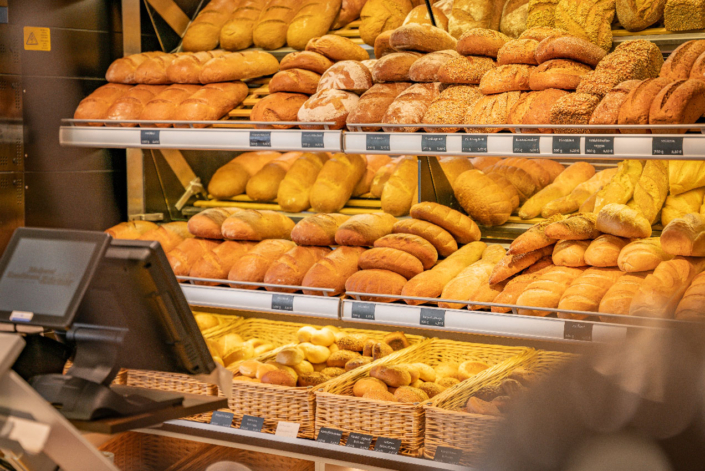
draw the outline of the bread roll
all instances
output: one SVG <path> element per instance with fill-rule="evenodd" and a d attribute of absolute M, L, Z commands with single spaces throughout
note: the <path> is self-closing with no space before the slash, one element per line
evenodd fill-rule
<path fill-rule="evenodd" d="M 333 65 L 333 62 L 329 59 L 321 54 L 310 51 L 297 51 L 284 56 L 281 61 L 280 66 L 280 70 L 300 69 L 312 71 L 320 75 Z"/>
<path fill-rule="evenodd" d="M 190 272 L 190 276 L 198 278 L 207 278 L 221 280 L 225 280 L 233 265 L 237 261 L 258 244 L 252 242 L 225 241 L 205 254 L 192 265 Z M 201 285 L 215 286 L 219 283 L 211 282 L 199 282 L 194 283 Z"/>
<path fill-rule="evenodd" d="M 252 34 L 254 46 L 268 50 L 278 49 L 286 44 L 287 36 L 287 31 L 291 22 L 299 9 L 303 5 L 303 0 L 269 0 L 263 10 L 253 30 Z"/>
<path fill-rule="evenodd" d="M 337 153 L 325 163 L 316 180 L 311 190 L 310 199 L 311 206 L 314 211 L 327 213 L 339 211 L 347 203 L 356 185 L 364 174 L 366 165 L 365 158 L 357 154 L 347 154 Z"/>
<path fill-rule="evenodd" d="M 652 238 L 637 240 L 628 244 L 620 251 L 618 259 L 618 265 L 621 270 L 627 272 L 641 272 L 653 270 L 663 261 L 671 260 L 674 256 L 667 253 L 662 249 L 660 237 L 653 237 Z"/>
<path fill-rule="evenodd" d="M 341 0 L 303 0 L 300 8 L 289 25 L 286 38 L 289 46 L 297 50 L 304 50 L 307 44 L 311 39 L 323 36 L 328 32 L 339 12 L 342 4 Z"/>
<path fill-rule="evenodd" d="M 74 119 L 106 119 L 108 111 L 114 102 L 124 95 L 134 87 L 128 85 L 108 83 L 108 84 L 101 86 L 80 102 L 74 114 Z M 104 124 L 88 123 L 92 125 L 102 126 Z"/>
<path fill-rule="evenodd" d="M 411 23 L 399 27 L 394 30 L 390 37 L 390 43 L 391 47 L 398 51 L 416 51 L 425 53 L 451 49 L 456 48 L 456 40 L 443 29 L 429 24 L 423 24 Z"/>
<path fill-rule="evenodd" d="M 236 196 L 245 192 L 247 181 L 266 164 L 273 159 L 281 156 L 282 154 L 275 152 L 263 151 L 265 152 L 247 152 L 240 155 L 216 171 L 208 184 L 208 192 L 215 197 L 219 199 L 227 199 Z"/>
<path fill-rule="evenodd" d="M 555 181 L 541 190 L 526 201 L 519 211 L 519 216 L 523 219 L 528 219 L 533 218 L 539 215 L 546 204 L 558 198 L 566 196 L 572 192 L 579 184 L 584 182 L 591 178 L 595 173 L 594 167 L 590 164 L 583 162 L 577 162 L 569 167 L 557 177 Z"/>
<path fill-rule="evenodd" d="M 368 293 L 375 294 L 400 295 L 407 279 L 397 273 L 387 270 L 371 269 L 358 271 L 349 277 L 345 283 L 345 288 L 346 292 Z M 393 302 L 398 299 L 393 298 L 370 296 L 360 296 L 361 301 L 389 302 Z"/>
<path fill-rule="evenodd" d="M 499 2 L 487 0 L 455 0 L 453 4 L 452 11 L 448 26 L 449 32 L 454 38 L 460 38 L 463 33 L 473 28 L 481 28 L 498 31 L 499 29 L 504 2 Z"/>
<path fill-rule="evenodd" d="M 643 169 L 642 162 L 635 160 L 626 160 L 618 163 L 618 171 L 610 181 L 598 192 L 596 197 L 594 211 L 598 212 L 606 205 L 612 203 L 626 204 L 630 200 Z"/>
<path fill-rule="evenodd" d="M 273 74 L 279 71 L 279 61 L 272 55 L 263 51 L 243 51 L 223 55 L 212 59 L 205 64 L 202 69 L 199 76 L 200 82 L 205 84 L 219 82 L 227 82 L 255 78 Z"/>
<path fill-rule="evenodd" d="M 450 233 L 436 225 L 425 221 L 414 219 L 408 219 L 396 222 L 393 227 L 393 233 L 406 233 L 420 236 L 429 241 L 436 249 L 440 255 L 446 257 L 458 250 L 458 245 Z"/>
<path fill-rule="evenodd" d="M 228 280 L 232 281 L 255 282 L 263 282 L 266 273 L 270 266 L 280 257 L 289 250 L 295 247 L 294 243 L 287 240 L 272 239 L 262 241 L 246 254 L 237 260 L 232 266 L 228 274 Z M 256 289 L 256 287 L 243 285 L 231 284 L 230 286 L 234 288 L 247 289 Z"/>
<path fill-rule="evenodd" d="M 420 260 L 414 256 L 406 252 L 391 248 L 374 248 L 367 251 L 361 255 L 358 264 L 362 270 L 376 269 L 387 270 L 400 274 L 407 280 L 423 272 L 423 266 Z"/>
<path fill-rule="evenodd" d="M 464 269 L 449 282 L 444 287 L 441 296 L 442 299 L 447 299 L 463 301 L 483 301 L 476 295 L 483 285 L 487 284 L 490 277 L 495 266 L 505 256 L 505 251 L 500 245 L 489 245 L 484 251 L 481 259 Z M 465 304 L 442 302 L 438 302 L 439 307 L 445 309 L 458 309 L 466 307 Z"/>
<path fill-rule="evenodd" d="M 189 276 L 192 265 L 197 261 L 208 251 L 217 247 L 219 243 L 215 241 L 193 238 L 183 239 L 183 241 L 167 254 L 167 259 L 176 276 Z"/>
<path fill-rule="evenodd" d="M 558 305 L 559 309 L 578 311 L 597 312 L 602 299 L 608 291 L 619 279 L 624 273 L 615 268 L 588 268 L 570 284 L 563 294 Z M 588 315 L 573 314 L 558 311 L 558 317 L 568 319 L 588 319 Z"/>
<path fill-rule="evenodd" d="M 585 252 L 584 256 L 585 262 L 589 265 L 597 267 L 614 267 L 618 266 L 619 255 L 622 249 L 629 243 L 628 239 L 622 238 L 607 234 L 603 234 L 591 242 Z"/>
<path fill-rule="evenodd" d="M 615 12 L 614 2 L 599 0 L 562 0 L 557 3 L 555 14 L 555 27 L 566 31 L 572 35 L 589 41 L 607 51 L 611 50 L 612 42 L 612 35 L 611 26 Z"/>
<path fill-rule="evenodd" d="M 318 175 L 324 164 L 328 159 L 327 153 L 310 153 L 306 152 L 295 160 L 279 185 L 277 195 L 277 202 L 284 211 L 291 212 L 299 212 L 304 211 L 310 207 L 309 200 L 311 189 Z"/>
<path fill-rule="evenodd" d="M 407 282 L 402 291 L 403 296 L 434 298 L 438 298 L 441 294 L 446 284 L 465 268 L 479 260 L 487 245 L 483 242 L 478 241 L 465 245 L 446 259 L 440 262 L 431 269 L 416 276 Z M 424 301 L 405 299 L 406 304 L 417 305 L 425 303 Z"/>
<path fill-rule="evenodd" d="M 458 177 L 455 182 L 454 193 L 463 208 L 473 219 L 486 226 L 500 225 L 507 221 L 512 211 L 512 206 L 507 195 L 498 184 L 478 170 L 469 170 Z"/>
<path fill-rule="evenodd" d="M 243 101 L 249 92 L 247 85 L 242 82 L 233 82 L 231 83 L 216 83 L 208 84 L 180 103 L 174 112 L 173 117 L 174 120 L 193 121 L 213 121 L 218 120 L 224 116 Z M 203 128 L 207 126 L 206 124 L 194 124 L 193 127 L 199 128 Z M 189 127 L 189 124 L 175 124 L 174 127 Z"/>
<path fill-rule="evenodd" d="M 365 174 L 358 183 L 353 191 L 352 197 L 357 197 L 369 193 L 371 189 L 374 177 L 380 168 L 392 162 L 392 160 L 388 155 L 374 154 L 367 154 L 365 157 L 367 165 Z"/>
<path fill-rule="evenodd" d="M 411 234 L 405 234 L 399 233 L 397 234 L 390 234 L 377 239 L 374 243 L 374 248 L 390 248 L 402 251 L 412 255 L 416 258 L 421 261 L 424 270 L 432 269 L 438 258 L 438 252 L 432 244 L 423 238 L 419 236 Z"/>
<path fill-rule="evenodd" d="M 512 255 L 526 253 L 555 244 L 556 240 L 550 237 L 546 234 L 546 228 L 555 222 L 561 221 L 564 217 L 559 214 L 550 217 L 544 221 L 539 222 L 517 237 L 510 245 L 507 254 Z"/>
<path fill-rule="evenodd" d="M 328 127 L 331 129 L 340 129 L 344 128 L 348 115 L 357 108 L 359 101 L 359 97 L 353 93 L 335 89 L 326 89 L 318 92 L 310 97 L 301 107 L 297 116 L 298 120 L 304 122 L 334 122 Z M 325 125 L 304 125 L 302 122 L 301 129 L 323 129 Z"/>
<path fill-rule="evenodd" d="M 189 219 L 188 224 L 188 229 L 190 233 L 199 238 L 215 239 L 222 240 L 223 238 L 221 227 L 226 218 L 235 213 L 241 210 L 238 208 L 211 208 L 202 211 Z"/>
<path fill-rule="evenodd" d="M 381 196 L 381 205 L 384 212 L 396 216 L 403 216 L 408 215 L 411 207 L 414 202 L 414 198 L 417 194 L 418 172 L 418 163 L 416 157 L 404 157 L 399 160 L 394 170 L 385 184 Z"/>
<path fill-rule="evenodd" d="M 138 118 L 140 120 L 159 120 L 166 121 L 174 119 L 176 110 L 179 105 L 202 88 L 198 85 L 180 85 L 178 84 L 169 86 L 145 104 Z M 173 124 L 155 124 L 156 127 L 171 127 Z"/>
<path fill-rule="evenodd" d="M 222 229 L 223 236 L 227 239 L 232 240 L 240 240 L 259 241 L 267 239 L 283 239 L 290 240 L 291 236 L 291 232 L 295 224 L 290 218 L 278 212 L 265 210 L 260 211 L 254 210 L 242 210 L 231 215 L 223 222 Z"/>
<path fill-rule="evenodd" d="M 227 22 L 223 26 L 220 32 L 220 43 L 221 47 L 229 51 L 236 51 L 249 48 L 253 43 L 253 31 L 255 26 L 261 15 L 262 10 L 266 7 L 268 2 L 264 2 L 260 0 L 241 0 L 237 8 L 231 15 Z"/>
<path fill-rule="evenodd" d="M 316 214 L 308 216 L 299 221 L 291 232 L 291 237 L 293 241 L 299 245 L 310 246 L 330 246 L 336 244 L 335 235 L 340 225 L 347 221 L 350 217 L 345 215 L 332 213 L 333 214 Z"/>
<path fill-rule="evenodd" d="M 522 271 L 535 263 L 542 258 L 551 255 L 553 251 L 553 246 L 548 246 L 534 251 L 515 255 L 505 255 L 494 267 L 488 281 L 491 285 L 499 283 Z"/>
<path fill-rule="evenodd" d="M 323 35 L 325 36 L 312 38 L 306 45 L 306 50 L 316 52 L 321 54 L 336 62 L 349 60 L 354 61 L 364 61 L 370 58 L 368 52 L 348 38 L 336 35 Z"/>
<path fill-rule="evenodd" d="M 358 106 L 350 112 L 347 118 L 348 127 L 353 124 L 372 123 L 380 123 L 389 106 L 395 99 L 398 95 L 408 88 L 412 84 L 404 82 L 397 82 L 395 83 L 387 83 L 375 84 L 361 96 Z M 371 132 L 378 131 L 380 127 L 368 127 L 361 127 L 362 132 Z"/>
<path fill-rule="evenodd" d="M 305 275 L 311 267 L 330 252 L 330 249 L 326 247 L 303 247 L 299 246 L 293 248 L 285 253 L 269 266 L 264 277 L 264 282 L 270 284 L 300 286 L 303 280 Z M 294 293 L 296 289 L 267 287 L 267 291 L 274 291 L 290 293 Z"/>
<path fill-rule="evenodd" d="M 335 291 L 324 294 L 331 296 L 338 295 L 344 291 L 346 282 L 351 275 L 358 271 L 358 266 L 359 256 L 366 250 L 361 247 L 339 247 L 311 267 L 304 277 L 302 284 L 304 287 L 333 289 Z M 304 294 L 311 295 L 322 295 L 322 291 L 308 290 L 304 290 Z"/>
<path fill-rule="evenodd" d="M 591 178 L 587 181 L 578 185 L 569 195 L 555 200 L 546 204 L 542 211 L 542 217 L 547 218 L 557 214 L 568 214 L 577 211 L 584 202 L 608 183 L 617 172 L 617 168 L 608 169 L 598 172 Z"/>
<path fill-rule="evenodd" d="M 374 213 L 370 214 L 362 214 L 356 215 L 341 224 L 335 234 L 335 241 L 338 245 L 353 246 L 373 246 L 375 240 L 391 233 L 392 229 L 396 222 L 396 218 L 388 214 L 382 213 Z"/>
<path fill-rule="evenodd" d="M 698 188 L 675 196 L 671 194 L 666 199 L 661 212 L 661 223 L 664 227 L 668 225 L 674 220 L 682 217 L 687 214 L 699 212 L 702 205 L 705 194 L 705 188 Z"/>
<path fill-rule="evenodd" d="M 705 292 L 703 288 L 705 281 L 705 276 L 701 273 L 695 277 L 690 285 L 685 292 L 676 309 L 675 318 L 681 320 L 701 321 L 703 316 L 704 301 L 703 299 Z"/>
<path fill-rule="evenodd" d="M 343 0 L 342 3 L 341 8 L 330 30 L 336 30 L 342 28 L 360 17 L 361 11 L 367 0 Z"/>
<path fill-rule="evenodd" d="M 669 254 L 686 256 L 701 257 L 705 256 L 705 216 L 698 213 L 691 213 L 675 219 L 668 224 L 663 230 L 661 237 L 661 245 L 664 251 Z"/>
<path fill-rule="evenodd" d="M 159 225 L 148 221 L 143 221 L 135 220 L 137 221 L 123 222 L 118 224 L 106 230 L 105 233 L 109 234 L 112 238 L 121 239 L 134 240 L 139 238 L 142 235 L 151 231 L 158 229 Z"/>
<path fill-rule="evenodd" d="M 409 70 L 409 77 L 414 82 L 437 82 L 438 80 L 437 74 L 442 65 L 454 58 L 461 57 L 455 50 L 445 50 L 430 53 L 418 58 L 412 65 Z"/>
<path fill-rule="evenodd" d="M 197 16 L 191 23 L 183 36 L 182 45 L 182 50 L 188 52 L 209 51 L 214 49 L 218 46 L 221 29 L 228 20 L 231 14 L 233 14 L 239 4 L 239 0 L 212 0 L 201 10 Z"/>
<path fill-rule="evenodd" d="M 649 271 L 648 272 L 626 273 L 617 280 L 608 290 L 603 296 L 597 311 L 606 314 L 610 314 L 629 315 L 629 307 L 634 296 L 640 288 L 643 283 L 645 278 L 653 272 Z M 624 323 L 624 321 L 613 317 L 600 317 L 603 322 L 620 322 Z"/>
<path fill-rule="evenodd" d="M 360 14 L 361 24 L 359 28 L 360 36 L 365 43 L 374 47 L 375 40 L 382 32 L 396 29 L 402 25 L 406 17 L 413 7 L 411 0 L 368 0 Z"/>
<path fill-rule="evenodd" d="M 411 86 L 402 91 L 389 106 L 383 116 L 381 122 L 387 124 L 419 124 L 431 103 L 440 93 L 440 84 L 434 83 L 419 83 Z M 382 128 L 387 132 L 416 132 L 420 127 L 405 127 L 403 128 Z"/>
<path fill-rule="evenodd" d="M 540 275 L 537 279 L 527 286 L 525 290 L 518 298 L 516 302 L 518 306 L 527 306 L 547 308 L 557 308 L 560 300 L 568 286 L 579 276 L 583 273 L 583 269 L 558 266 L 549 269 Z M 518 313 L 523 315 L 540 316 L 544 317 L 550 314 L 552 311 L 547 311 L 527 309 L 518 309 Z"/>
<path fill-rule="evenodd" d="M 559 240 L 554 247 L 552 258 L 553 263 L 557 266 L 576 267 L 582 267 L 587 265 L 584 257 L 587 249 L 591 242 L 590 240 Z"/>

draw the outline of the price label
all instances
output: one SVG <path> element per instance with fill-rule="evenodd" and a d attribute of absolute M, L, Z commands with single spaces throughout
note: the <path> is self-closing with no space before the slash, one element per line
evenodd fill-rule
<path fill-rule="evenodd" d="M 276 431 L 275 432 L 275 436 L 280 436 L 285 437 L 296 438 L 301 424 L 290 422 L 282 421 L 278 422 Z"/>
<path fill-rule="evenodd" d="M 585 144 L 585 154 L 610 155 L 614 154 L 614 137 L 586 137 Z"/>
<path fill-rule="evenodd" d="M 513 136 L 513 153 L 527 154 L 528 153 L 540 153 L 540 137 L 520 136 Z"/>
<path fill-rule="evenodd" d="M 422 135 L 422 152 L 446 152 L 446 135 Z"/>
<path fill-rule="evenodd" d="M 221 411 L 215 411 L 212 415 L 210 423 L 212 425 L 227 427 L 231 427 L 234 416 L 234 414 L 232 413 Z"/>
<path fill-rule="evenodd" d="M 421 308 L 420 317 L 420 325 L 433 326 L 440 327 L 444 327 L 445 323 L 445 310 L 440 310 L 428 308 Z"/>
<path fill-rule="evenodd" d="M 592 341 L 593 324 L 589 323 L 582 322 L 568 321 L 564 321 L 564 339 L 569 340 Z"/>
<path fill-rule="evenodd" d="M 289 295 L 273 294 L 272 299 L 271 308 L 274 310 L 293 311 L 294 296 Z"/>
<path fill-rule="evenodd" d="M 350 433 L 346 443 L 346 447 L 369 450 L 373 437 L 369 435 L 357 433 Z"/>
<path fill-rule="evenodd" d="M 390 151 L 390 134 L 366 134 L 366 151 Z"/>
<path fill-rule="evenodd" d="M 330 428 L 322 428 L 319 432 L 318 436 L 316 440 L 318 442 L 339 445 L 342 437 L 342 431 Z"/>
<path fill-rule="evenodd" d="M 250 131 L 250 147 L 271 147 L 271 131 Z"/>
<path fill-rule="evenodd" d="M 324 132 L 302 132 L 301 140 L 302 148 L 324 148 Z"/>
<path fill-rule="evenodd" d="M 244 415 L 241 422 L 240 429 L 250 431 L 261 432 L 264 424 L 264 418 L 246 415 Z"/>
<path fill-rule="evenodd" d="M 474 136 L 470 136 L 464 135 L 462 138 L 462 153 L 487 153 L 487 135 Z"/>
<path fill-rule="evenodd" d="M 367 303 L 353 302 L 352 307 L 352 318 L 354 319 L 375 320 L 375 303 Z"/>
<path fill-rule="evenodd" d="M 580 137 L 553 137 L 553 154 L 580 154 Z"/>
<path fill-rule="evenodd" d="M 397 439 L 393 439 L 384 437 L 378 437 L 375 446 L 374 451 L 391 454 L 398 455 L 401 445 L 401 440 Z"/>
<path fill-rule="evenodd" d="M 462 457 L 462 450 L 455 448 L 448 447 L 444 447 L 438 446 L 433 460 L 435 461 L 448 464 L 459 464 Z"/>
<path fill-rule="evenodd" d="M 140 133 L 141 145 L 160 145 L 160 130 L 141 130 Z"/>
<path fill-rule="evenodd" d="M 683 155 L 683 137 L 654 137 L 652 140 L 652 155 Z"/>

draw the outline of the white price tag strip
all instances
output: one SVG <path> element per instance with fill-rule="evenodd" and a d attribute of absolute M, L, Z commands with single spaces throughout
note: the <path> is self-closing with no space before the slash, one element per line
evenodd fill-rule
<path fill-rule="evenodd" d="M 298 434 L 298 431 L 300 427 L 300 423 L 295 423 L 282 421 L 278 423 L 277 428 L 275 434 L 277 436 L 296 438 Z"/>

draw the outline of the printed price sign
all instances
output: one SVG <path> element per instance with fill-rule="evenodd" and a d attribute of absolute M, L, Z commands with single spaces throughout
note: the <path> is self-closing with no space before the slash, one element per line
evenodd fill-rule
<path fill-rule="evenodd" d="M 357 433 L 350 433 L 346 443 L 346 447 L 369 450 L 373 437 L 369 435 Z"/>
<path fill-rule="evenodd" d="M 440 327 L 444 327 L 445 323 L 445 311 L 427 308 L 421 308 L 420 317 L 420 325 L 433 326 Z"/>
<path fill-rule="evenodd" d="M 302 148 L 324 148 L 324 133 L 320 132 L 303 132 L 301 137 L 302 141 Z"/>
<path fill-rule="evenodd" d="M 250 131 L 250 147 L 271 147 L 271 132 L 267 131 Z"/>
<path fill-rule="evenodd" d="M 220 411 L 215 411 L 212 415 L 210 423 L 212 425 L 227 427 L 231 427 L 234 416 L 234 414 L 232 413 Z"/>
<path fill-rule="evenodd" d="M 422 152 L 446 152 L 446 135 L 422 135 Z"/>
<path fill-rule="evenodd" d="M 275 432 L 275 436 L 280 436 L 285 437 L 296 438 L 301 424 L 290 422 L 282 421 L 278 423 L 277 428 Z"/>
<path fill-rule="evenodd" d="M 593 324 L 589 323 L 570 321 L 564 321 L 564 339 L 569 340 L 592 341 L 592 336 Z"/>
<path fill-rule="evenodd" d="M 439 446 L 436 450 L 434 461 L 449 464 L 459 464 L 462 456 L 462 450 L 455 448 L 447 447 L 443 447 Z"/>
<path fill-rule="evenodd" d="M 367 303 L 353 302 L 352 309 L 352 318 L 354 319 L 375 320 L 375 303 Z"/>
<path fill-rule="evenodd" d="M 140 135 L 141 145 L 160 145 L 160 130 L 141 130 Z"/>
<path fill-rule="evenodd" d="M 292 295 L 288 295 L 274 294 L 272 298 L 271 308 L 274 310 L 293 311 L 293 306 L 294 298 Z"/>
<path fill-rule="evenodd" d="M 614 137 L 586 137 L 585 144 L 585 153 L 588 154 L 605 155 L 609 155 L 614 154 Z"/>
<path fill-rule="evenodd" d="M 374 451 L 391 454 L 398 455 L 401 445 L 401 440 L 397 439 L 393 439 L 384 437 L 378 437 L 375 446 Z"/>
<path fill-rule="evenodd" d="M 553 137 L 553 154 L 580 154 L 580 137 Z"/>
<path fill-rule="evenodd" d="M 330 428 L 322 428 L 319 432 L 318 436 L 316 440 L 318 442 L 339 445 L 342 437 L 342 431 Z"/>
<path fill-rule="evenodd" d="M 487 135 L 473 136 L 468 136 L 464 135 L 462 138 L 462 153 L 487 153 Z"/>
<path fill-rule="evenodd" d="M 244 415 L 241 422 L 240 429 L 250 431 L 261 432 L 264 424 L 264 418 L 246 415 Z"/>
<path fill-rule="evenodd" d="M 513 153 L 527 154 L 528 153 L 540 153 L 540 137 L 518 136 L 513 136 Z"/>
<path fill-rule="evenodd" d="M 683 155 L 683 137 L 652 137 L 652 155 Z"/>
<path fill-rule="evenodd" d="M 390 151 L 390 134 L 366 134 L 366 151 Z"/>

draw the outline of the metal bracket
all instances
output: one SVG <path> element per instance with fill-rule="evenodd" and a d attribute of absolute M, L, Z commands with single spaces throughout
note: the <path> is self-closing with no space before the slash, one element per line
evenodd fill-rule
<path fill-rule="evenodd" d="M 155 222 L 164 220 L 164 213 L 147 213 L 145 214 L 135 214 L 129 216 L 129 220 L 132 221 L 138 220 L 141 221 L 148 221 Z"/>
<path fill-rule="evenodd" d="M 196 196 L 204 195 L 206 193 L 204 188 L 201 182 L 200 178 L 197 177 L 189 183 L 184 193 L 178 200 L 175 204 L 175 208 L 180 212 L 187 203 L 191 197 Z"/>
<path fill-rule="evenodd" d="M 191 20 L 173 0 L 146 0 L 154 9 L 177 34 L 182 38 Z"/>

